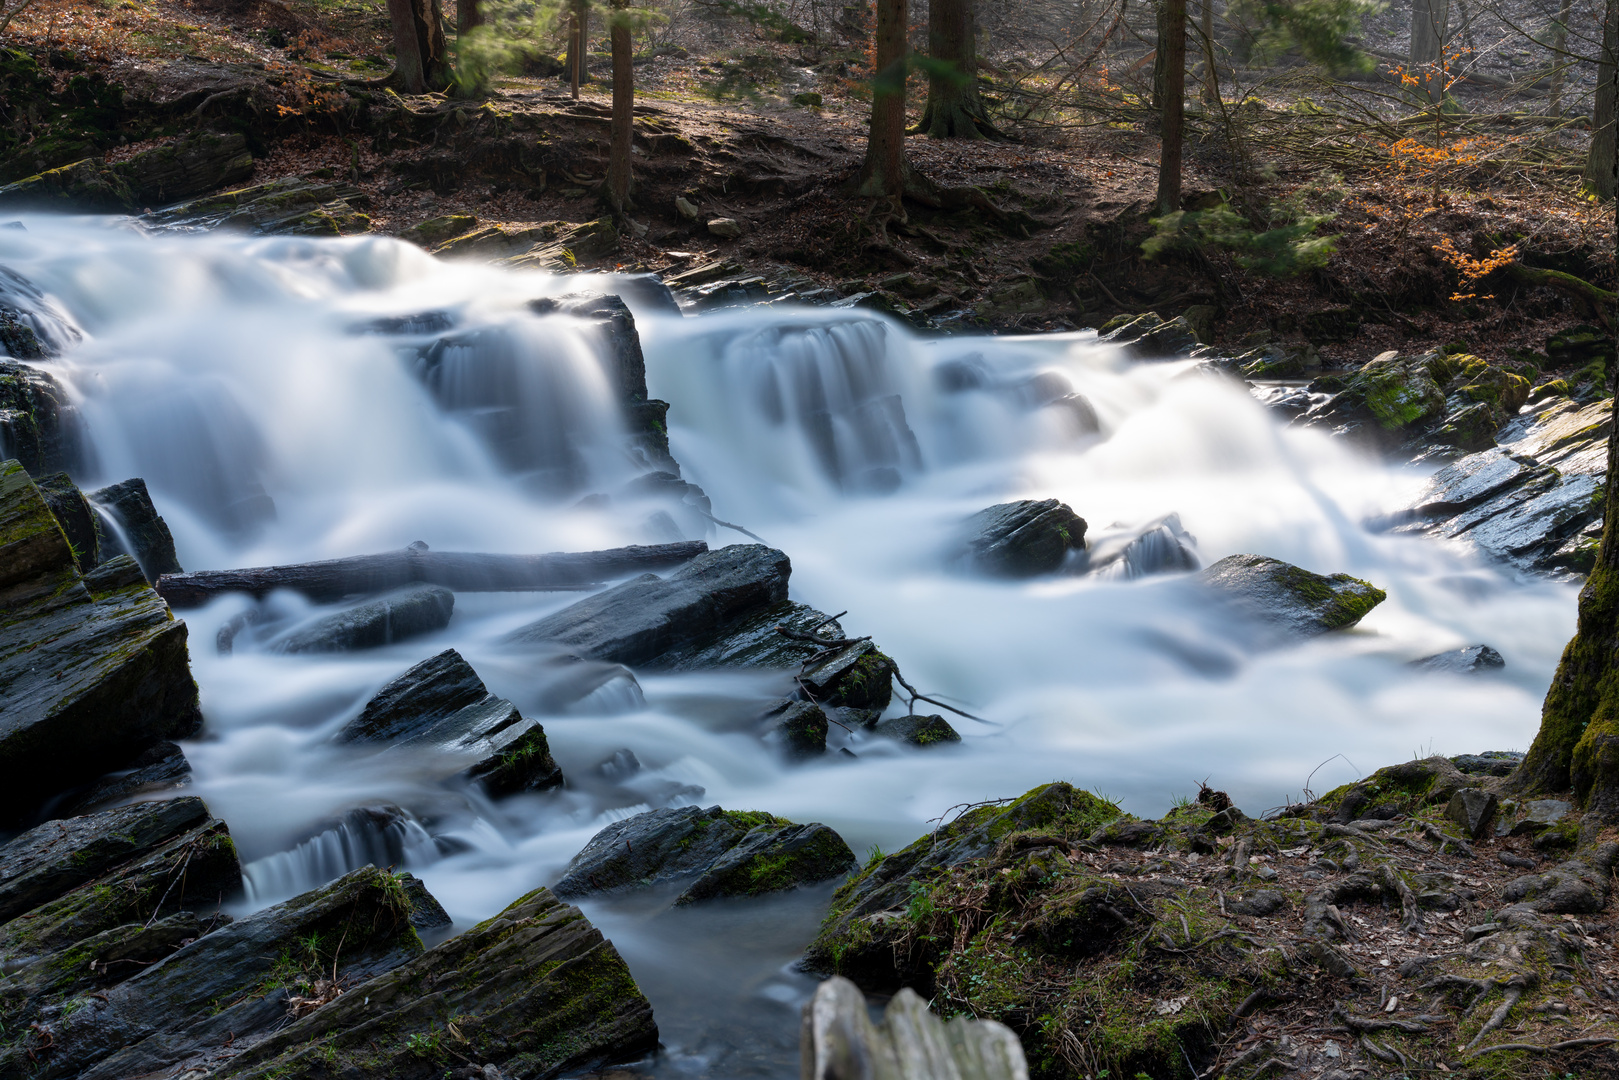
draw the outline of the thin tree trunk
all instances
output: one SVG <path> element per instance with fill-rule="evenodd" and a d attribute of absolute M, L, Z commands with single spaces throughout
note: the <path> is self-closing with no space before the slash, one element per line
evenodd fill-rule
<path fill-rule="evenodd" d="M 416 30 L 415 9 L 415 0 L 387 0 L 395 47 L 395 69 L 406 93 L 418 94 L 426 92 L 425 68 Z"/>
<path fill-rule="evenodd" d="M 870 132 L 866 157 L 861 171 L 858 191 L 861 196 L 889 198 L 895 215 L 904 217 L 901 202 L 904 186 L 905 158 L 904 149 L 907 0 L 877 0 L 877 22 L 875 34 L 875 72 Z"/>
<path fill-rule="evenodd" d="M 1163 21 L 1157 49 L 1163 60 L 1163 73 L 1160 103 L 1162 144 L 1157 193 L 1157 207 L 1160 214 L 1172 213 L 1180 208 L 1184 109 L 1186 47 L 1186 0 L 1162 0 Z"/>
<path fill-rule="evenodd" d="M 916 130 L 934 138 L 983 138 L 993 132 L 978 94 L 976 82 L 976 56 L 973 29 L 972 0 L 931 0 L 928 21 L 928 53 L 935 66 L 929 73 L 928 99 L 923 116 Z"/>
<path fill-rule="evenodd" d="M 1204 71 L 1202 100 L 1207 104 L 1216 104 L 1219 100 L 1218 75 L 1216 66 L 1214 42 L 1214 0 L 1200 0 L 1201 28 L 1202 32 L 1205 70 Z"/>
<path fill-rule="evenodd" d="M 613 210 L 617 213 L 623 212 L 628 204 L 631 185 L 631 154 L 633 135 L 634 76 L 631 34 L 627 0 L 612 0 L 610 34 L 613 93 L 608 172 L 608 194 Z"/>
<path fill-rule="evenodd" d="M 483 24 L 484 20 L 480 8 L 480 0 L 457 0 L 456 6 L 457 12 L 457 21 L 456 28 L 458 37 L 466 34 L 475 27 Z"/>
<path fill-rule="evenodd" d="M 1614 199 L 1616 189 L 1613 168 L 1616 146 L 1616 121 L 1619 117 L 1619 95 L 1616 91 L 1616 54 L 1619 50 L 1619 0 L 1607 0 L 1604 16 L 1603 35 L 1598 67 L 1598 83 L 1595 96 L 1592 133 L 1585 175 L 1587 188 L 1603 200 Z"/>
<path fill-rule="evenodd" d="M 572 98 L 576 100 L 580 97 L 580 85 L 584 81 L 585 45 L 588 28 L 589 8 L 583 0 L 575 0 L 570 5 L 570 29 L 566 59 L 566 64 L 569 75 Z"/>
<path fill-rule="evenodd" d="M 1559 11 L 1553 34 L 1553 70 L 1551 76 L 1550 98 L 1552 115 L 1560 116 L 1562 112 L 1562 102 L 1567 66 L 1565 57 L 1568 41 L 1568 25 L 1572 11 L 1572 0 L 1561 0 Z"/>
<path fill-rule="evenodd" d="M 1430 102 L 1437 105 L 1442 102 L 1445 90 L 1441 59 L 1448 17 L 1448 0 L 1413 0 L 1409 60 L 1410 74 L 1422 81 Z"/>

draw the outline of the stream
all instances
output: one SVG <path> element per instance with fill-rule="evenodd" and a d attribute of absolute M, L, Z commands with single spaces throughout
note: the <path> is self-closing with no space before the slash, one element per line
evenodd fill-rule
<path fill-rule="evenodd" d="M 275 655 L 258 627 L 219 656 L 214 636 L 250 602 L 233 596 L 185 614 L 207 727 L 186 750 L 198 793 L 229 825 L 247 868 L 253 910 L 382 858 L 418 874 L 463 929 L 556 877 L 602 825 L 652 807 L 714 804 L 832 825 L 859 855 L 905 846 L 951 809 L 1062 779 L 1102 793 L 1137 815 L 1156 816 L 1207 781 L 1254 815 L 1409 757 L 1528 748 L 1557 658 L 1574 628 L 1576 586 L 1516 574 L 1432 539 L 1373 533 L 1362 523 L 1406 505 L 1435 466 L 1388 464 L 1312 431 L 1288 429 L 1235 383 L 1199 375 L 1191 362 L 1134 363 L 1088 334 L 918 339 L 897 322 L 857 311 L 763 306 L 682 318 L 638 309 L 650 396 L 668 401 L 672 454 L 721 520 L 743 526 L 792 558 L 791 597 L 842 617 L 850 635 L 872 635 L 916 687 L 984 719 L 949 716 L 964 742 L 920 751 L 833 730 L 851 753 L 789 766 L 751 732 L 761 702 L 786 692 L 786 675 L 605 673 L 584 689 L 532 657 L 498 647 L 501 635 L 579 598 L 569 593 L 460 593 L 447 630 L 354 654 Z M 643 471 L 624 451 L 625 421 L 590 343 L 561 317 L 534 318 L 526 302 L 604 282 L 443 261 L 387 237 L 328 240 L 147 233 L 123 219 L 24 217 L 25 229 L 0 229 L 0 260 L 48 294 L 69 347 L 52 366 L 75 395 L 94 454 L 82 488 L 144 476 L 187 570 L 269 565 L 428 545 L 434 550 L 537 553 L 697 538 L 716 546 L 748 538 L 623 491 Z M 617 944 L 654 1006 L 666 1051 L 645 1069 L 661 1076 L 786 1078 L 797 1074 L 798 1008 L 815 984 L 790 968 L 824 913 L 832 887 L 670 910 L 663 894 L 584 902 L 585 913 Z M 1174 513 L 1203 564 L 1247 551 L 1371 580 L 1389 595 L 1355 630 L 1255 653 L 1180 572 L 1133 577 L 1120 568 L 1008 583 L 955 573 L 944 553 L 961 519 L 997 501 L 1057 497 L 1086 519 L 1096 548 Z M 450 794 L 397 758 L 358 760 L 327 741 L 384 682 L 448 646 L 461 651 L 494 692 L 542 721 L 569 788 L 494 804 Z M 394 335 L 366 332 L 377 319 L 439 312 L 466 335 L 441 353 L 437 401 L 412 368 L 436 321 L 418 319 Z M 1507 661 L 1503 672 L 1473 678 L 1417 673 L 1407 661 L 1474 642 L 1492 644 Z M 335 821 L 347 809 L 407 805 L 415 815 L 372 832 Z M 1084 395 L 1100 423 L 1094 434 L 1075 410 L 1042 405 L 1054 388 Z M 283 628 L 316 611 L 306 600 L 279 594 L 266 603 Z"/>

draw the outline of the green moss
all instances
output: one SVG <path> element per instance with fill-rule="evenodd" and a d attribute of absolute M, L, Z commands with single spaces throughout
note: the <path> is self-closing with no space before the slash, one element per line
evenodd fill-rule
<path fill-rule="evenodd" d="M 747 810 L 745 811 L 724 811 L 724 817 L 739 827 L 744 833 L 754 828 L 762 826 L 783 826 L 793 824 L 789 820 L 761 811 Z M 711 823 L 707 818 L 700 822 L 701 829 L 706 829 Z"/>

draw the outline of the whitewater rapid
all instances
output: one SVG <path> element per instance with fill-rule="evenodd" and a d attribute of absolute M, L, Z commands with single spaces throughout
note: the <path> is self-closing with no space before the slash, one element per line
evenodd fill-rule
<path fill-rule="evenodd" d="M 355 655 L 281 656 L 247 646 L 218 656 L 214 634 L 248 602 L 231 597 L 185 614 L 207 727 L 186 749 L 199 795 L 231 826 L 261 906 L 334 875 L 365 852 L 309 836 L 348 808 L 381 802 L 423 807 L 396 849 L 463 927 L 551 880 L 602 824 L 655 805 L 715 804 L 833 825 L 858 853 L 905 845 L 949 808 L 1061 779 L 1101 792 L 1137 814 L 1156 815 L 1206 780 L 1254 814 L 1415 755 L 1527 748 L 1557 657 L 1573 629 L 1575 586 L 1520 576 L 1432 539 L 1372 533 L 1361 523 L 1402 506 L 1422 487 L 1425 469 L 1381 462 L 1316 432 L 1288 429 L 1235 384 L 1197 375 L 1188 362 L 1133 363 L 1087 334 L 923 339 L 872 313 L 767 307 L 684 318 L 638 310 L 650 395 L 668 401 L 672 452 L 721 520 L 743 525 L 792 558 L 791 597 L 843 617 L 848 632 L 872 635 L 915 685 L 988 721 L 951 717 L 963 744 L 918 753 L 870 740 L 815 764 L 787 767 L 751 733 L 758 704 L 786 689 L 779 676 L 719 673 L 616 678 L 559 711 L 533 661 L 498 649 L 500 635 L 578 598 L 567 594 L 461 594 L 446 631 Z M 620 488 L 646 469 L 624 451 L 624 422 L 597 356 L 564 318 L 535 319 L 525 305 L 602 281 L 443 262 L 387 237 L 329 240 L 147 234 L 127 221 L 37 217 L 0 232 L 0 261 L 48 294 L 67 349 L 49 365 L 71 387 L 94 451 L 81 487 L 144 476 L 187 570 L 273 564 L 397 549 L 419 539 L 437 550 L 531 553 L 649 542 L 649 504 L 580 498 Z M 958 521 L 992 502 L 1057 497 L 1102 535 L 1177 514 L 1204 564 L 1238 551 L 1271 555 L 1322 573 L 1349 572 L 1389 592 L 1357 629 L 1272 652 L 1247 652 L 1183 575 L 990 581 L 952 573 L 941 553 Z M 829 889 L 675 915 L 646 899 L 587 904 L 652 997 L 677 1075 L 789 1075 L 804 980 L 783 969 L 812 933 Z M 446 796 L 424 775 L 343 756 L 325 741 L 382 685 L 412 664 L 453 645 L 495 691 L 542 721 L 570 790 L 493 805 Z M 507 364 L 499 387 L 481 384 L 461 353 L 444 355 L 465 407 L 448 410 L 423 387 L 406 341 L 363 331 L 372 320 L 431 311 L 498 336 Z M 1471 678 L 1415 673 L 1407 660 L 1474 642 L 1492 644 L 1508 662 L 1501 674 Z M 1040 386 L 1072 389 L 1091 403 L 1100 431 L 1072 410 L 1030 404 Z M 818 428 L 816 393 L 861 406 L 859 424 Z M 627 747 L 642 769 L 618 783 L 596 766 Z M 294 596 L 270 605 L 287 621 L 314 610 Z M 749 541 L 734 531 L 710 526 L 710 545 Z"/>

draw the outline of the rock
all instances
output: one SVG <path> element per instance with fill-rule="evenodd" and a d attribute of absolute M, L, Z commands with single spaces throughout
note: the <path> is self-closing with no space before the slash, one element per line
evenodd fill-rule
<path fill-rule="evenodd" d="M 514 644 L 554 643 L 586 657 L 637 666 L 656 666 L 662 657 L 757 612 L 761 608 L 785 601 L 791 564 L 785 554 L 761 545 L 734 545 L 703 554 L 662 580 L 650 573 L 590 597 L 508 635 L 507 641 Z"/>
<path fill-rule="evenodd" d="M 1606 906 L 1610 893 L 1613 868 L 1619 860 L 1619 844 L 1609 841 L 1583 850 L 1581 857 L 1563 862 L 1545 874 L 1527 875 L 1511 882 L 1502 891 L 1502 899 L 1509 904 L 1523 903 L 1534 911 L 1544 914 L 1596 914 Z"/>
<path fill-rule="evenodd" d="M 123 553 L 132 556 L 140 566 L 148 581 L 155 583 L 162 575 L 182 572 L 171 534 L 166 523 L 156 510 L 143 479 L 135 478 L 88 493 L 87 499 L 112 521 L 108 523 L 98 514 L 96 521 L 99 549 L 104 559 Z"/>
<path fill-rule="evenodd" d="M 331 1077 L 421 1077 L 443 1075 L 452 1045 L 461 1060 L 481 1063 L 480 1077 L 552 1078 L 639 1059 L 656 1050 L 658 1035 L 651 1008 L 615 948 L 575 909 L 541 888 L 518 899 L 494 917 L 369 981 L 349 985 L 341 996 L 280 1029 L 207 1075 L 218 1080 L 276 1077 L 280 1080 L 324 1080 Z"/>
<path fill-rule="evenodd" d="M 341 611 L 320 617 L 277 638 L 270 645 L 271 651 L 288 654 L 345 651 L 377 647 L 441 629 L 448 625 L 454 608 L 454 592 L 437 585 L 417 584 L 402 588 Z"/>
<path fill-rule="evenodd" d="M 420 955 L 423 949 L 410 923 L 409 901 L 393 876 L 368 866 L 324 887 L 206 933 L 164 959 L 107 990 L 99 1004 L 58 1015 L 51 1024 L 51 1051 L 42 1069 L 30 1070 L 40 1077 L 80 1077 L 109 1080 L 167 1069 L 184 1059 L 189 1068 L 206 1070 L 221 1064 L 285 1024 L 295 998 L 321 994 L 321 985 L 352 986 Z M 0 1073 L 24 1070 L 29 1046 L 13 1044 L 0 1050 Z"/>
<path fill-rule="evenodd" d="M 404 889 L 410 908 L 410 922 L 419 934 L 430 934 L 449 930 L 454 923 L 440 903 L 427 890 L 425 884 L 418 878 L 408 873 L 395 875 Z"/>
<path fill-rule="evenodd" d="M 813 91 L 804 91 L 792 96 L 791 103 L 796 106 L 803 107 L 820 108 L 823 104 L 823 97 L 821 93 Z"/>
<path fill-rule="evenodd" d="M 1446 817 L 1468 836 L 1476 840 L 1485 837 L 1497 809 L 1498 800 L 1496 795 L 1478 788 L 1463 788 L 1452 794 L 1446 809 Z"/>
<path fill-rule="evenodd" d="M 0 210 L 43 210 L 101 212 L 124 212 L 134 205 L 135 199 L 126 181 L 117 171 L 106 166 L 96 159 L 85 159 L 0 186 Z"/>
<path fill-rule="evenodd" d="M 452 238 L 466 233 L 477 226 L 478 220 L 474 214 L 452 214 L 440 216 L 425 220 L 401 233 L 400 238 L 417 244 L 425 248 L 430 248 Z"/>
<path fill-rule="evenodd" d="M 19 462 L 34 477 L 78 468 L 82 464 L 77 411 L 70 403 L 67 393 L 55 377 L 42 368 L 14 360 L 0 359 L 0 451 Z M 27 329 L 33 355 L 41 355 L 43 351 L 31 329 Z"/>
<path fill-rule="evenodd" d="M 1503 668 L 1506 662 L 1497 651 L 1487 645 L 1476 645 L 1453 650 L 1412 661 L 1410 666 L 1426 671 L 1460 674 L 1469 674 Z"/>
<path fill-rule="evenodd" d="M 730 258 L 726 258 L 698 265 L 663 279 L 665 284 L 672 290 L 687 289 L 739 275 L 744 271 L 741 264 Z"/>
<path fill-rule="evenodd" d="M 89 502 L 64 471 L 35 479 L 35 484 L 62 529 L 74 556 L 75 564 L 81 573 L 87 573 L 101 562 L 96 515 Z"/>
<path fill-rule="evenodd" d="M 957 559 L 976 570 L 1002 577 L 1026 577 L 1053 572 L 1061 566 L 1069 550 L 1084 550 L 1086 522 L 1056 498 L 1041 501 L 1025 500 L 992 506 L 973 515 L 962 525 L 961 537 L 956 543 Z"/>
<path fill-rule="evenodd" d="M 982 318 L 1009 316 L 1034 312 L 1045 308 L 1046 300 L 1038 280 L 1032 277 L 1022 277 L 997 288 L 992 288 L 985 300 L 974 306 L 975 313 Z"/>
<path fill-rule="evenodd" d="M 784 699 L 764 714 L 761 723 L 766 729 L 766 740 L 778 742 L 782 751 L 789 759 L 798 760 L 817 757 L 825 753 L 828 728 L 828 719 L 824 710 L 812 702 L 790 699 Z"/>
<path fill-rule="evenodd" d="M 680 217 L 685 220 L 694 222 L 699 219 L 700 212 L 697 206 L 683 196 L 676 196 L 674 202 L 675 209 Z"/>
<path fill-rule="evenodd" d="M 1307 410 L 1295 423 L 1304 426 L 1329 428 L 1335 435 L 1365 438 L 1377 445 L 1389 445 L 1406 437 L 1423 423 L 1443 415 L 1446 400 L 1424 357 L 1402 360 L 1397 352 L 1389 351 L 1378 356 L 1348 376 L 1324 376 L 1311 383 L 1310 391 L 1332 395 Z"/>
<path fill-rule="evenodd" d="M 819 610 L 791 600 L 784 600 L 758 609 L 664 655 L 658 662 L 661 669 L 677 672 L 734 668 L 795 669 L 821 649 L 819 645 L 795 640 L 776 631 L 778 624 L 803 633 L 817 633 L 834 639 L 842 637 L 844 632 L 840 623 Z"/>
<path fill-rule="evenodd" d="M 881 1024 L 873 1025 L 865 998 L 855 984 L 838 976 L 824 981 L 804 1009 L 801 1052 L 804 1080 L 841 1080 L 856 1077 L 949 1077 L 961 1080 L 1028 1080 L 1029 1072 L 1021 1043 L 1010 1029 L 993 1020 L 974 1020 L 958 1017 L 946 1023 L 928 1011 L 926 1003 L 912 989 L 903 988 L 888 1001 Z"/>
<path fill-rule="evenodd" d="M 105 775 L 56 810 L 65 814 L 81 814 L 140 797 L 173 791 L 188 785 L 191 779 L 191 766 L 180 747 L 172 741 L 164 741 L 156 744 L 129 762 L 127 767 Z M 133 575 L 131 583 L 139 578 L 138 568 Z"/>
<path fill-rule="evenodd" d="M 1156 314 L 1149 312 L 1138 316 L 1121 316 L 1103 325 L 1099 337 L 1100 341 L 1124 347 L 1126 354 L 1133 358 L 1146 360 L 1173 359 L 1189 353 L 1198 343 L 1196 332 L 1182 315 L 1166 321 Z"/>
<path fill-rule="evenodd" d="M 601 218 L 590 222 L 576 223 L 563 221 L 547 222 L 520 229 L 510 229 L 496 225 L 485 226 L 446 241 L 434 253 L 449 257 L 491 260 L 507 266 L 556 271 L 572 272 L 577 264 L 601 258 L 618 248 L 619 236 L 610 219 Z"/>
<path fill-rule="evenodd" d="M 711 234 L 724 239 L 734 239 L 740 237 L 743 231 L 740 223 L 734 218 L 721 218 L 710 219 L 707 223 L 707 229 Z"/>
<path fill-rule="evenodd" d="M 1468 451 L 1477 451 L 1494 446 L 1496 433 L 1506 418 L 1499 408 L 1486 402 L 1457 404 L 1446 414 L 1430 437 L 1442 445 Z"/>
<path fill-rule="evenodd" d="M 876 735 L 921 748 L 961 742 L 961 736 L 940 714 L 923 716 L 911 715 L 880 720 L 872 729 Z"/>
<path fill-rule="evenodd" d="M 253 172 L 253 160 L 243 135 L 235 132 L 220 134 L 201 132 L 140 153 L 112 167 L 126 182 L 133 196 L 131 208 L 160 205 L 197 196 L 246 180 Z"/>
<path fill-rule="evenodd" d="M 192 797 L 166 801 L 141 803 L 91 815 L 51 821 L 31 829 L 0 847 L 0 924 L 9 921 L 138 856 L 145 854 L 177 835 L 207 822 L 210 814 L 202 800 Z"/>
<path fill-rule="evenodd" d="M 160 740 L 190 737 L 201 725 L 196 686 L 189 672 L 185 624 L 176 621 L 156 591 L 112 565 L 86 578 L 80 576 L 65 537 L 45 501 L 18 462 L 0 464 L 0 607 L 7 615 L 0 629 L 0 762 L 8 781 L 0 791 L 0 820 L 15 820 L 49 797 L 120 768 Z"/>
<path fill-rule="evenodd" d="M 1477 787 L 1446 758 L 1434 756 L 1380 769 L 1362 780 L 1334 789 L 1314 802 L 1311 813 L 1318 820 L 1328 820 L 1341 824 L 1368 818 L 1390 819 L 1400 814 L 1413 814 L 1423 807 L 1449 803 L 1451 796 L 1459 789 Z"/>
<path fill-rule="evenodd" d="M 595 893 L 619 891 L 693 878 L 697 879 L 679 902 L 720 895 L 747 895 L 796 887 L 847 872 L 855 859 L 835 833 L 821 825 L 797 825 L 758 811 L 725 811 L 716 806 L 705 809 L 690 807 L 654 810 L 619 821 L 602 830 L 575 856 L 553 891 L 565 898 Z"/>
<path fill-rule="evenodd" d="M 414 666 L 382 688 L 334 738 L 339 743 L 382 744 L 395 748 L 433 752 L 452 768 L 470 758 L 476 762 L 459 773 L 463 778 L 480 783 L 492 797 L 559 787 L 564 779 L 552 756 L 541 724 L 521 716 L 515 705 L 490 693 L 472 667 L 452 648 Z"/>
<path fill-rule="evenodd" d="M 1556 799 L 1539 799 L 1520 802 L 1512 800 L 1502 803 L 1496 829 L 1497 835 L 1536 837 L 1562 822 L 1575 809 L 1570 802 Z"/>
<path fill-rule="evenodd" d="M 239 230 L 261 235 L 339 236 L 370 231 L 370 219 L 355 208 L 367 198 L 358 188 L 300 177 L 288 177 L 265 184 L 228 191 L 185 202 L 148 216 L 152 223 L 160 226 Z"/>
<path fill-rule="evenodd" d="M 1343 573 L 1323 576 L 1266 556 L 1244 554 L 1230 556 L 1211 565 L 1197 579 L 1249 617 L 1291 639 L 1301 639 L 1356 625 L 1368 612 L 1387 597 L 1385 592 L 1366 582 Z"/>
<path fill-rule="evenodd" d="M 887 708 L 892 698 L 893 661 L 868 640 L 856 641 L 810 666 L 803 668 L 797 677 L 801 686 L 821 704 L 829 707 L 880 710 Z"/>
<path fill-rule="evenodd" d="M 1173 513 L 1146 525 L 1129 528 L 1114 527 L 1091 537 L 1083 552 L 1082 570 L 1104 577 L 1117 577 L 1132 580 L 1156 574 L 1198 570 L 1202 564 L 1196 552 L 1196 539 L 1183 529 L 1178 515 Z"/>
<path fill-rule="evenodd" d="M 1490 751 L 1476 755 L 1459 755 L 1448 759 L 1463 774 L 1476 775 L 1507 776 L 1522 760 L 1524 756 L 1521 752 Z"/>
<path fill-rule="evenodd" d="M 795 825 L 778 821 L 774 824 L 762 824 L 748 831 L 736 845 L 721 855 L 674 901 L 676 907 L 718 897 L 751 897 L 816 884 L 848 873 L 857 864 L 854 854 L 838 833 L 822 824 Z"/>

